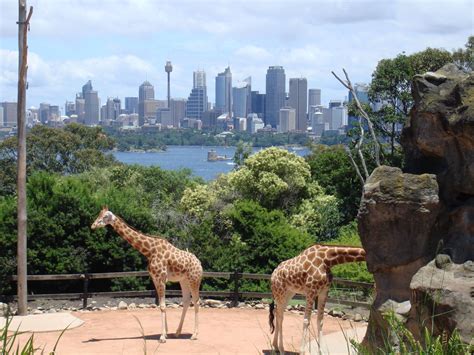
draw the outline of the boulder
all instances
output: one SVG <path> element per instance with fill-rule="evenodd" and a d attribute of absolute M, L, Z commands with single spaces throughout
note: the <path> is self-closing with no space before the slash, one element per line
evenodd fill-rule
<path fill-rule="evenodd" d="M 472 296 L 474 292 L 474 264 L 471 260 L 461 264 L 452 263 L 450 259 L 447 255 L 438 255 L 436 259 L 432 261 L 418 271 L 412 279 L 410 286 L 413 291 L 412 296 L 412 303 L 417 305 L 416 311 L 412 312 L 412 317 L 417 317 L 418 323 L 433 326 L 435 335 L 442 334 L 443 330 L 447 330 L 451 333 L 454 329 L 458 329 L 462 339 L 467 343 L 471 342 L 474 331 L 474 299 Z"/>

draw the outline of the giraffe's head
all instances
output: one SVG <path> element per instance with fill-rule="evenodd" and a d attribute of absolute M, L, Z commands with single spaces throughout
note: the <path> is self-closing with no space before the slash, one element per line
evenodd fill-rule
<path fill-rule="evenodd" d="M 102 228 L 109 224 L 111 224 L 116 220 L 116 216 L 105 206 L 106 207 L 103 207 L 98 216 L 94 222 L 91 227 L 93 229 Z"/>

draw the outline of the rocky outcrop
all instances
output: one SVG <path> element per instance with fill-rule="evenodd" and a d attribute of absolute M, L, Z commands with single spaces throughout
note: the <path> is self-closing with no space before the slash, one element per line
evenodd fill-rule
<path fill-rule="evenodd" d="M 384 310 L 382 305 L 392 301 L 399 303 L 409 301 L 411 293 L 409 285 L 412 277 L 420 267 L 426 264 L 434 256 L 439 239 L 433 236 L 433 231 L 439 210 L 438 187 L 435 175 L 429 174 L 416 175 L 403 173 L 399 168 L 383 166 L 374 170 L 364 186 L 363 195 L 358 215 L 358 226 L 363 245 L 367 253 L 366 259 L 369 271 L 374 274 L 377 292 L 372 311 L 366 340 L 379 346 L 379 340 L 387 339 L 386 325 L 381 315 Z"/>
<path fill-rule="evenodd" d="M 432 261 L 417 272 L 412 279 L 410 287 L 413 291 L 412 301 L 415 305 L 410 315 L 412 319 L 417 320 L 417 324 L 428 326 L 432 329 L 435 334 L 440 334 L 445 330 L 451 332 L 455 329 L 459 330 L 461 338 L 467 343 L 471 342 L 474 331 L 474 299 L 472 295 L 474 292 L 474 264 L 471 260 L 461 264 L 455 264 L 451 261 L 450 257 L 444 254 L 440 254 Z"/>
<path fill-rule="evenodd" d="M 468 284 L 472 286 L 474 279 L 474 271 L 471 267 L 474 256 L 474 74 L 469 74 L 457 69 L 455 65 L 447 65 L 435 73 L 429 73 L 415 76 L 412 89 L 415 102 L 407 124 L 402 133 L 402 145 L 404 149 L 406 166 L 404 173 L 395 168 L 381 167 L 374 171 L 365 185 L 358 217 L 360 235 L 367 254 L 368 269 L 374 273 L 377 291 L 365 341 L 367 345 L 378 346 L 390 336 L 382 315 L 387 304 L 406 304 L 410 301 L 410 307 L 403 307 L 404 313 L 399 315 L 414 334 L 419 336 L 425 319 L 437 319 L 435 332 L 450 331 L 457 327 L 462 334 L 472 334 L 473 305 Z M 427 285 L 428 276 L 437 281 Z M 442 316 L 432 314 L 433 310 L 439 313 L 444 312 Z"/>
<path fill-rule="evenodd" d="M 454 262 L 461 263 L 474 258 L 474 74 L 467 74 L 450 64 L 436 72 L 416 76 L 413 85 L 413 94 L 415 101 L 409 120 L 402 134 L 402 143 L 405 153 L 406 171 L 415 174 L 427 173 L 436 174 L 439 186 L 443 210 L 439 217 L 439 230 L 444 242 L 444 252 L 450 255 Z"/>

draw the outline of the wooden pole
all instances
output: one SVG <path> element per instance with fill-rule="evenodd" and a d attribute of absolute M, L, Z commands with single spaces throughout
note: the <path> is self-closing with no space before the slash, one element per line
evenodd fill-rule
<path fill-rule="evenodd" d="M 17 254 L 17 271 L 18 279 L 17 283 L 18 305 L 18 315 L 26 315 L 27 311 L 27 234 L 26 189 L 26 125 L 25 121 L 26 109 L 26 85 L 27 63 L 27 34 L 29 27 L 29 23 L 32 13 L 32 6 L 27 17 L 26 12 L 26 0 L 19 0 L 19 18 L 18 22 L 19 30 L 18 36 L 19 52 L 19 63 L 17 117 L 18 138 L 17 163 L 17 215 L 18 231 Z"/>

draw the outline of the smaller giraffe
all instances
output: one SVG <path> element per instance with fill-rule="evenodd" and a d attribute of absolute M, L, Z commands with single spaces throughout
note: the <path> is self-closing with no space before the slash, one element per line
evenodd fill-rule
<path fill-rule="evenodd" d="M 332 277 L 330 268 L 335 265 L 350 262 L 365 261 L 365 250 L 357 247 L 322 245 L 316 244 L 305 250 L 297 256 L 281 263 L 273 272 L 271 278 L 271 285 L 274 302 L 270 306 L 269 320 L 271 332 L 275 332 L 273 342 L 273 348 L 284 354 L 284 350 L 282 330 L 283 316 L 288 302 L 296 293 L 306 296 L 306 303 L 303 327 L 303 334 L 300 352 L 304 353 L 306 349 L 306 341 L 313 305 L 317 297 L 317 321 L 318 343 L 321 344 L 324 309 Z M 275 303 L 276 305 L 276 328 L 274 324 L 274 319 Z"/>
<path fill-rule="evenodd" d="M 165 297 L 165 287 L 167 281 L 176 281 L 180 282 L 183 298 L 183 309 L 179 325 L 176 332 L 176 337 L 181 334 L 182 328 L 186 313 L 191 301 L 191 296 L 195 310 L 195 317 L 194 332 L 191 339 L 197 339 L 198 333 L 199 291 L 203 270 L 200 262 L 194 254 L 178 249 L 165 239 L 158 237 L 146 235 L 132 228 L 123 220 L 104 207 L 91 227 L 93 229 L 101 228 L 109 225 L 124 239 L 147 258 L 148 262 L 148 271 L 156 289 L 157 295 L 159 296 L 162 321 L 162 330 L 160 342 L 166 342 L 168 329 L 166 316 Z"/>

